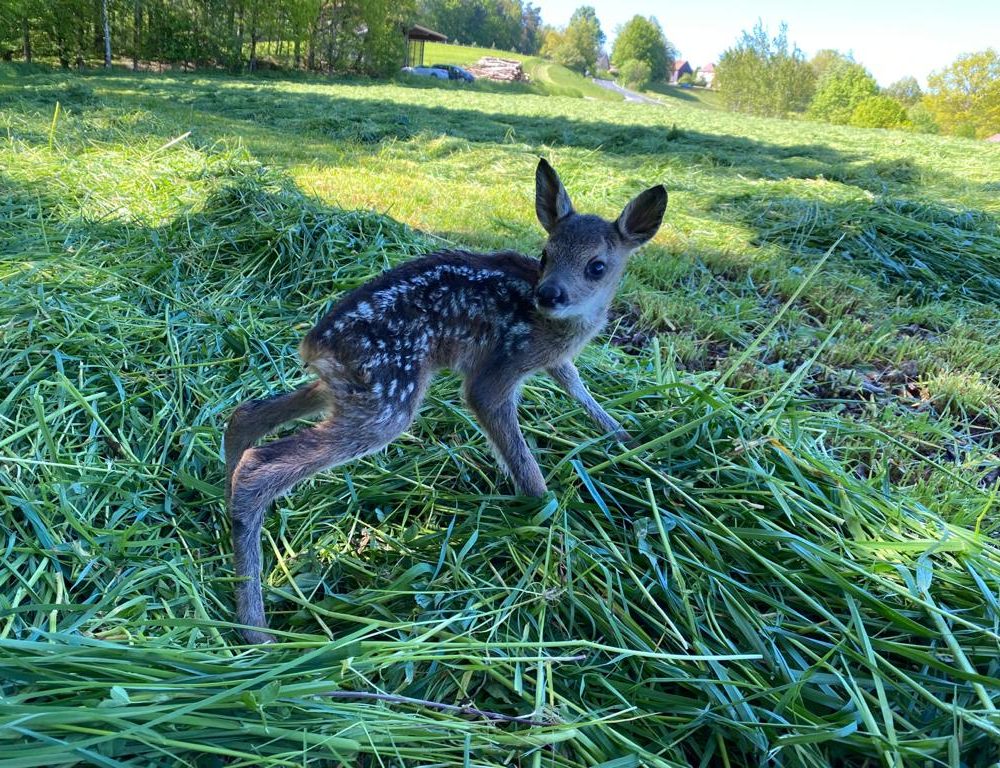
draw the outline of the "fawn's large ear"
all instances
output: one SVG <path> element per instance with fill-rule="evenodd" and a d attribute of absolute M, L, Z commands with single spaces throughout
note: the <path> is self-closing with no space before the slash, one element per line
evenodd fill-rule
<path fill-rule="evenodd" d="M 657 185 L 646 190 L 629 202 L 616 222 L 616 227 L 623 240 L 633 248 L 637 248 L 652 238 L 656 233 L 661 225 L 667 204 L 668 197 L 665 187 L 661 185 Z"/>
<path fill-rule="evenodd" d="M 552 232 L 558 222 L 573 212 L 573 208 L 568 194 L 555 171 L 544 158 L 540 158 L 536 171 L 536 214 L 544 229 L 548 232 Z"/>

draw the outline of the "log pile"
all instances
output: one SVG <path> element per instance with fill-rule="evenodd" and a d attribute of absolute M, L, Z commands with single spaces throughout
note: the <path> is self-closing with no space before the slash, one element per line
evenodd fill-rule
<path fill-rule="evenodd" d="M 485 78 L 500 81 L 527 81 L 528 77 L 524 72 L 520 61 L 488 56 L 482 58 L 474 65 L 466 68 L 477 78 Z"/>

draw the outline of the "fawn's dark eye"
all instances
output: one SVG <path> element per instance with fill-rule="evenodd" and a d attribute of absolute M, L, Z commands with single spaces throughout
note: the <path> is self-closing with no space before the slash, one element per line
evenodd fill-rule
<path fill-rule="evenodd" d="M 588 279 L 597 280 L 603 276 L 606 270 L 606 266 L 605 262 L 598 260 L 593 260 L 586 265 L 585 274 Z"/>

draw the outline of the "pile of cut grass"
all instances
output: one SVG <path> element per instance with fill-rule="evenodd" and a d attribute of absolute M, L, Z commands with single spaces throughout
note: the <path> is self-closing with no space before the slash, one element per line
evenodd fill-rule
<path fill-rule="evenodd" d="M 798 199 L 774 199 L 752 205 L 748 212 L 762 242 L 778 243 L 798 253 L 821 254 L 843 235 L 837 250 L 839 256 L 863 266 L 864 271 L 876 274 L 893 291 L 925 301 L 953 298 L 969 298 L 987 304 L 1000 297 L 1000 222 L 983 212 L 952 209 L 939 205 L 905 199 L 880 197 L 872 201 L 859 200 L 837 204 Z"/>
<path fill-rule="evenodd" d="M 233 765 L 592 766 L 971 764 L 992 760 L 998 735 L 1000 566 L 990 494 L 969 489 L 983 509 L 975 524 L 959 526 L 890 487 L 867 484 L 831 445 L 882 439 L 876 432 L 797 405 L 794 396 L 808 361 L 781 388 L 740 392 L 722 383 L 754 351 L 749 347 L 723 375 L 678 373 L 671 351 L 655 343 L 634 355 L 601 343 L 583 355 L 584 378 L 638 438 L 628 451 L 604 441 L 547 379 L 526 386 L 523 422 L 554 492 L 541 502 L 512 498 L 449 379 L 438 384 L 410 432 L 385 452 L 315 479 L 278 504 L 265 532 L 267 603 L 282 642 L 269 648 L 244 648 L 231 625 L 232 581 L 218 444 L 226 414 L 238 401 L 301 382 L 294 344 L 336 295 L 391 264 L 431 248 L 430 241 L 385 217 L 324 207 L 238 151 L 145 142 L 120 155 L 103 148 L 18 147 L 23 163 L 0 178 L 0 318 L 0 524 L 4 554 L 0 578 L 0 761 L 6 766 L 90 764 L 112 766 Z M 115 180 L 134 184 L 134 198 L 114 197 Z"/>

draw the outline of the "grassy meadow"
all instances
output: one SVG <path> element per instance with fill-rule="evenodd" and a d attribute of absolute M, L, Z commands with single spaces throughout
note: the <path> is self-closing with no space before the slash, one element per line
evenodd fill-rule
<path fill-rule="evenodd" d="M 664 100 L 669 104 L 675 100 L 685 102 L 691 106 L 698 105 L 711 109 L 725 109 L 720 94 L 717 90 L 701 87 L 695 88 L 685 88 L 680 86 L 663 83 L 652 83 L 645 92 L 646 95 Z"/>
<path fill-rule="evenodd" d="M 1000 147 L 967 140 L 736 116 L 676 97 L 649 105 L 431 83 L 112 73 L 72 74 L 0 66 L 0 766 L 26 766 L 601 766 L 989 766 L 1000 760 L 1000 304 Z M 397 262 L 442 247 L 541 249 L 542 233 L 533 213 L 533 170 L 539 154 L 554 162 L 578 208 L 613 217 L 635 192 L 661 181 L 671 193 L 665 227 L 632 262 L 609 328 L 580 357 L 591 390 L 637 437 L 627 449 L 604 440 L 547 378 L 528 381 L 521 420 L 552 490 L 541 502 L 514 497 L 448 375 L 437 384 L 409 432 L 385 451 L 307 482 L 276 506 L 264 534 L 266 600 L 279 644 L 244 647 L 232 624 L 232 575 L 219 444 L 228 412 L 242 400 L 288 389 L 306 380 L 294 350 L 300 338 L 341 293 Z"/>

